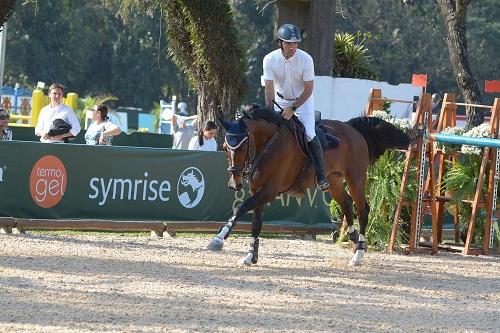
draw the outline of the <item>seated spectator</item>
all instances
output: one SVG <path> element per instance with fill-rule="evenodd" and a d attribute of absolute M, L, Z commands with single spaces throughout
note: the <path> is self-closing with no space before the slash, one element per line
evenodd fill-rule
<path fill-rule="evenodd" d="M 10 116 L 8 112 L 4 109 L 0 107 L 0 140 L 4 140 L 7 141 L 12 140 L 12 131 L 8 126 Z"/>
<path fill-rule="evenodd" d="M 77 136 L 81 128 L 80 123 L 73 110 L 69 106 L 62 104 L 62 100 L 64 91 L 64 86 L 55 82 L 49 88 L 50 104 L 41 109 L 35 129 L 35 135 L 40 136 L 40 141 L 48 143 L 61 142 L 67 142 L 67 138 Z M 56 131 L 57 134 L 53 135 L 54 131 L 49 134 L 50 130 L 54 130 L 55 122 L 53 122 L 59 118 L 59 122 L 64 121 L 69 129 L 67 132 L 61 131 Z"/>
<path fill-rule="evenodd" d="M 108 112 L 108 107 L 103 104 L 98 104 L 92 108 L 92 116 L 93 122 L 88 128 L 85 134 L 85 140 L 87 145 L 112 145 L 112 137 L 121 134 L 121 129 L 117 126 L 109 121 Z"/>
<path fill-rule="evenodd" d="M 191 139 L 188 148 L 190 150 L 215 151 L 217 151 L 217 143 L 215 139 L 216 133 L 217 135 L 217 130 L 215 122 L 210 120 L 205 122 L 205 124 L 202 129 L 199 129 L 197 135 Z"/>

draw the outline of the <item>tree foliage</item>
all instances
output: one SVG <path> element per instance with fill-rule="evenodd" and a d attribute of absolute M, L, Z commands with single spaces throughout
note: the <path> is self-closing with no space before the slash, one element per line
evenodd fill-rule
<path fill-rule="evenodd" d="M 435 0 L 413 1 L 413 6 L 406 6 L 400 1 L 389 0 L 365 1 L 342 1 L 342 10 L 337 21 L 337 30 L 349 32 L 354 34 L 359 31 L 369 32 L 374 36 L 366 44 L 373 56 L 373 66 L 380 80 L 392 83 L 410 82 L 412 73 L 426 73 L 429 77 L 427 91 L 440 93 L 449 92 L 456 94 L 458 100 L 465 100 L 459 88 L 451 66 L 446 41 L 446 33 L 439 8 Z M 497 18 L 500 0 L 486 0 L 470 3 L 466 16 L 467 27 L 468 57 L 471 69 L 481 90 L 484 80 L 500 79 L 500 67 L 497 60 L 500 47 L 500 25 Z M 495 95 L 485 93 L 482 103 L 491 104 Z"/>
<path fill-rule="evenodd" d="M 226 0 L 203 1 L 187 0 L 170 0 L 162 3 L 167 15 L 167 30 L 170 42 L 170 52 L 175 62 L 188 76 L 192 85 L 198 91 L 198 109 L 202 114 L 202 122 L 204 117 L 214 119 L 219 108 L 225 116 L 233 116 L 245 93 L 246 85 L 244 74 L 245 68 L 244 56 L 239 42 L 238 35 L 232 20 L 231 8 Z"/>
<path fill-rule="evenodd" d="M 349 78 L 376 79 L 377 76 L 371 68 L 371 57 L 368 53 L 368 50 L 364 44 L 365 38 L 360 38 L 360 34 L 355 35 L 348 33 L 335 33 L 335 52 L 333 72 L 334 76 Z"/>
<path fill-rule="evenodd" d="M 162 16 L 159 10 L 145 15 L 137 11 L 129 14 L 127 25 L 115 16 L 117 8 L 104 6 L 100 0 L 48 0 L 25 6 L 21 1 L 17 2 L 15 12 L 10 19 L 7 37 L 5 82 L 11 85 L 18 83 L 27 86 L 34 86 L 38 80 L 49 84 L 56 81 L 65 84 L 69 91 L 77 92 L 81 96 L 111 94 L 119 98 L 118 104 L 123 105 L 151 108 L 156 100 L 174 94 L 187 97 L 185 80 L 182 74 L 167 56 L 167 42 L 164 34 L 160 30 Z"/>
<path fill-rule="evenodd" d="M 3 0 L 0 4 L 0 29 L 8 19 L 14 10 L 15 0 Z"/>

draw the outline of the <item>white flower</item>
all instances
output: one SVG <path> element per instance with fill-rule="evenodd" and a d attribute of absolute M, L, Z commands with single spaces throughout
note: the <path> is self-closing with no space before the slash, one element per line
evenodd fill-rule
<path fill-rule="evenodd" d="M 408 134 L 412 129 L 413 127 L 413 123 L 410 119 L 406 118 L 395 118 L 391 116 L 391 115 L 384 111 L 373 111 L 372 115 L 370 116 L 375 117 L 376 117 L 384 120 L 394 125 L 398 128 L 402 130 L 404 132 Z"/>
<path fill-rule="evenodd" d="M 374 111 L 373 112 L 371 116 L 373 117 L 376 117 L 387 121 L 387 120 L 392 117 L 387 113 L 388 112 L 376 110 Z"/>
<path fill-rule="evenodd" d="M 484 123 L 471 129 L 465 133 L 464 132 L 463 136 L 479 138 L 489 138 L 490 136 L 490 126 L 488 123 Z M 480 155 L 483 148 L 475 146 L 463 145 L 461 151 L 464 154 L 476 155 Z"/>
<path fill-rule="evenodd" d="M 442 142 L 437 142 L 436 147 L 437 145 L 437 148 L 442 150 L 443 153 L 449 154 L 453 152 L 456 152 L 461 150 L 461 145 L 459 144 L 453 144 Z M 461 136 L 465 132 L 464 128 L 455 126 L 457 127 L 446 127 L 443 131 L 442 129 L 441 134 L 453 135 L 457 135 Z"/>

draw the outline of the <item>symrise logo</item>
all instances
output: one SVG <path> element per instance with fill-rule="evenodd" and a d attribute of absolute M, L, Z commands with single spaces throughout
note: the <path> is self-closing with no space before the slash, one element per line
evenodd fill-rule
<path fill-rule="evenodd" d="M 195 167 L 189 167 L 182 172 L 179 178 L 177 186 L 177 193 L 180 204 L 186 208 L 193 208 L 197 206 L 203 197 L 204 191 L 205 183 L 203 175 L 199 169 Z"/>
<path fill-rule="evenodd" d="M 43 208 L 50 208 L 58 204 L 65 192 L 67 184 L 67 175 L 65 167 L 61 160 L 55 156 L 51 155 L 46 155 L 36 162 L 32 169 L 30 177 L 30 191 L 34 202 L 39 206 Z"/>

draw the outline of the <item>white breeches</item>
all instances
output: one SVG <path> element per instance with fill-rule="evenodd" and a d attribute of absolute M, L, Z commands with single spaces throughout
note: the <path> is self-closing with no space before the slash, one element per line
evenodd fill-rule
<path fill-rule="evenodd" d="M 304 126 L 308 141 L 311 141 L 316 136 L 315 129 L 315 125 L 314 102 L 312 95 L 306 102 L 297 109 L 295 113 Z M 276 103 L 282 107 L 283 109 L 292 105 L 294 101 L 290 101 L 283 99 L 276 95 L 275 98 Z M 274 104 L 274 111 L 280 112 L 281 110 Z"/>

